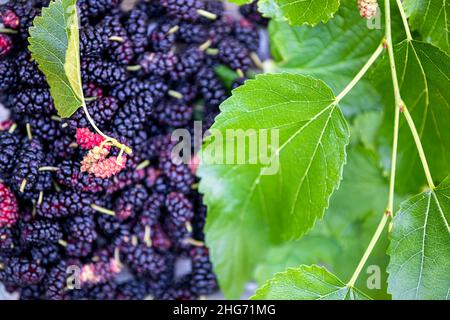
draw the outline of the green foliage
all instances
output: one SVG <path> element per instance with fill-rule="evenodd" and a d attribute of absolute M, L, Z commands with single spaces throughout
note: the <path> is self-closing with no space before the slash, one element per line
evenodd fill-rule
<path fill-rule="evenodd" d="M 448 55 L 432 45 L 422 42 L 406 40 L 395 46 L 395 56 L 400 87 L 402 97 L 412 116 L 419 133 L 420 138 L 429 162 L 430 168 L 433 178 L 437 181 L 441 181 L 448 175 L 450 159 L 450 131 L 448 127 L 450 120 L 450 96 L 449 85 L 450 63 Z M 417 192 L 426 182 L 419 157 L 406 120 L 402 119 L 400 123 L 400 135 L 398 155 L 398 175 L 396 184 L 401 192 Z M 393 103 L 392 85 L 389 80 L 390 75 L 385 72 L 388 67 L 388 62 L 385 58 L 375 73 L 375 80 L 378 84 L 379 92 L 384 92 L 385 101 L 384 140 L 390 141 L 392 136 Z"/>
<path fill-rule="evenodd" d="M 29 46 L 33 59 L 37 61 L 41 70 L 45 75 L 50 86 L 51 93 L 57 110 L 59 115 L 64 118 L 70 117 L 78 108 L 82 106 L 84 99 L 81 80 L 80 65 L 78 21 L 76 6 L 76 0 L 58 0 L 51 2 L 50 7 L 42 9 L 42 15 L 35 18 L 33 26 L 30 30 Z"/>
<path fill-rule="evenodd" d="M 223 286 L 225 281 L 232 281 L 234 286 L 244 286 L 236 280 L 237 276 L 227 279 L 221 275 L 247 268 L 240 266 L 250 259 L 237 260 L 234 251 L 241 250 L 249 257 L 257 253 L 250 251 L 247 230 L 256 221 L 265 221 L 267 229 L 273 241 L 298 238 L 312 227 L 316 219 L 322 217 L 330 196 L 339 183 L 345 158 L 345 149 L 349 135 L 347 125 L 335 101 L 335 97 L 329 88 L 322 82 L 306 76 L 290 74 L 258 75 L 255 80 L 249 80 L 241 87 L 233 91 L 233 96 L 220 106 L 222 111 L 212 129 L 220 131 L 225 136 L 225 129 L 279 130 L 279 146 L 271 151 L 270 157 L 272 164 L 279 163 L 279 169 L 275 174 L 269 175 L 269 167 L 261 164 L 241 164 L 217 165 L 213 163 L 213 159 L 203 156 L 199 174 L 201 178 L 200 191 L 205 194 L 205 201 L 209 209 L 206 228 L 208 245 L 216 249 L 221 242 L 221 257 L 215 256 L 216 270 Z M 225 228 L 229 229 L 231 241 L 224 241 Z M 233 141 L 223 141 L 227 144 L 234 146 L 236 155 L 239 151 Z M 227 262 L 227 270 L 222 269 L 224 259 L 233 260 Z M 249 140 L 245 140 L 245 150 L 249 150 Z M 302 156 L 298 157 L 298 150 L 302 150 Z M 207 142 L 204 150 L 209 147 Z M 242 231 L 241 235 L 235 234 Z"/>
<path fill-rule="evenodd" d="M 284 270 L 289 267 L 296 267 L 302 264 L 317 264 L 324 265 L 335 274 L 343 279 L 350 279 L 358 260 L 362 255 L 379 220 L 387 200 L 388 184 L 379 167 L 377 157 L 370 151 L 366 150 L 360 146 L 348 150 L 348 159 L 344 171 L 344 178 L 340 187 L 331 198 L 330 205 L 323 220 L 319 221 L 312 231 L 299 240 L 290 242 L 277 246 L 270 247 L 267 256 L 258 266 L 255 271 L 255 277 L 260 285 L 271 278 L 273 274 Z M 384 272 L 387 262 L 387 241 L 385 237 L 377 246 L 367 265 L 378 265 L 382 271 L 381 280 L 382 288 L 378 290 L 367 290 L 367 294 L 374 298 L 389 298 L 386 294 L 386 282 L 387 276 Z M 359 288 L 366 288 L 367 277 L 361 274 Z"/>
<path fill-rule="evenodd" d="M 368 28 L 365 20 L 360 18 L 355 2 L 344 2 L 335 17 L 325 25 L 319 25 L 313 28 L 307 26 L 291 27 L 287 22 L 271 21 L 269 28 L 272 51 L 276 61 L 276 70 L 292 72 L 313 76 L 326 82 L 333 90 L 337 96 L 367 61 L 372 53 L 380 43 L 383 36 L 382 30 Z M 341 103 L 341 108 L 346 116 L 352 116 L 364 110 L 377 109 L 380 103 L 380 98 L 378 93 L 369 82 L 363 79 Z"/>
<path fill-rule="evenodd" d="M 267 299 L 268 300 L 366 300 L 370 299 L 369 297 L 357 289 L 347 286 L 338 278 L 326 270 L 325 268 L 314 265 L 308 266 L 303 265 L 296 269 L 292 268 L 288 269 L 284 272 L 276 274 L 273 279 L 269 280 L 265 285 L 258 289 L 252 299 L 257 300 Z"/>
<path fill-rule="evenodd" d="M 429 39 L 431 43 L 437 46 L 449 54 L 450 52 L 449 32 L 450 28 L 450 2 L 445 0 L 440 1 L 432 0 L 404 0 L 403 5 L 409 17 L 409 23 L 412 28 L 419 31 L 424 39 Z"/>
<path fill-rule="evenodd" d="M 391 258 L 388 269 L 389 275 L 389 290 L 395 299 L 437 299 L 446 300 L 450 298 L 450 229 L 449 225 L 450 211 L 450 175 L 434 190 L 429 190 L 415 196 L 401 204 L 399 212 L 395 215 L 393 228 L 391 236 L 391 244 L 388 252 Z"/>
<path fill-rule="evenodd" d="M 260 0 L 259 5 L 260 9 L 266 17 L 281 19 L 287 19 L 291 25 L 298 25 L 307 24 L 312 26 L 321 22 L 325 23 L 332 18 L 334 14 L 338 9 L 340 4 L 340 0 L 305 0 L 301 1 L 289 0 Z"/>

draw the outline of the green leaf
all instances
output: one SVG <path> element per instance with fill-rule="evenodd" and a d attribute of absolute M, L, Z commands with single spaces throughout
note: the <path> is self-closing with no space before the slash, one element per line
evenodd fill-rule
<path fill-rule="evenodd" d="M 439 299 L 446 300 L 450 299 L 450 230 L 449 226 L 450 210 L 450 175 L 433 191 L 426 191 L 404 202 L 399 211 L 395 216 L 391 238 L 391 244 L 388 252 L 391 258 L 388 269 L 389 276 L 388 280 L 389 290 L 395 299 Z"/>
<path fill-rule="evenodd" d="M 215 68 L 215 72 L 225 85 L 226 87 L 230 89 L 231 88 L 233 83 L 240 76 L 235 71 L 231 69 L 224 65 L 220 65 L 216 67 Z"/>
<path fill-rule="evenodd" d="M 278 19 L 283 18 L 287 19 L 291 25 L 299 25 L 306 24 L 313 26 L 321 22 L 325 23 L 332 18 L 334 14 L 338 9 L 340 4 L 340 0 L 261 0 L 259 2 L 259 9 L 263 12 L 264 16 Z"/>
<path fill-rule="evenodd" d="M 450 63 L 449 56 L 431 44 L 415 41 L 406 40 L 395 46 L 394 51 L 398 76 L 402 97 L 412 116 L 426 154 L 433 178 L 437 181 L 442 181 L 450 170 L 450 131 L 448 127 L 450 120 L 450 96 L 449 85 Z M 396 186 L 401 193 L 411 192 L 415 193 L 426 184 L 426 180 L 417 150 L 408 126 L 403 116 L 400 123 Z M 385 58 L 374 74 L 380 92 L 384 92 L 385 102 L 385 117 L 382 130 L 384 138 L 391 145 L 393 125 L 394 100 L 388 62 Z"/>
<path fill-rule="evenodd" d="M 31 51 L 33 59 L 37 61 L 40 69 L 45 75 L 50 86 L 50 90 L 58 113 L 62 118 L 69 118 L 83 103 L 84 99 L 81 80 L 80 63 L 78 21 L 76 6 L 76 0 L 57 0 L 50 3 L 49 7 L 42 10 L 42 15 L 35 18 L 33 26 L 30 28 L 29 49 Z"/>
<path fill-rule="evenodd" d="M 380 43 L 383 37 L 383 30 L 377 29 L 372 30 L 368 28 L 365 20 L 360 17 L 354 1 L 343 2 L 336 16 L 326 25 L 320 25 L 313 28 L 307 26 L 291 27 L 287 22 L 271 21 L 269 27 L 272 51 L 276 61 L 276 71 L 285 71 L 308 75 L 318 78 L 326 82 L 333 90 L 336 95 L 340 93 L 367 61 Z M 363 79 L 357 85 L 341 103 L 341 108 L 346 116 L 351 116 L 361 111 L 379 108 L 381 98 L 378 93 L 368 80 Z"/>
<path fill-rule="evenodd" d="M 258 289 L 252 299 L 255 300 L 371 300 L 369 297 L 354 287 L 349 287 L 338 278 L 324 268 L 315 265 L 309 266 L 304 265 L 297 268 L 292 268 L 288 269 L 284 272 L 276 274 L 273 279 L 269 280 L 264 286 Z"/>
<path fill-rule="evenodd" d="M 378 138 L 379 131 L 382 123 L 383 117 L 381 111 L 369 111 L 356 116 L 352 125 L 352 132 L 351 137 L 352 141 L 359 141 L 363 144 L 365 148 L 374 152 L 378 151 L 377 150 Z"/>
<path fill-rule="evenodd" d="M 345 157 L 345 147 L 350 139 L 347 124 L 335 102 L 335 97 L 331 91 L 322 81 L 301 75 L 287 74 L 268 74 L 257 76 L 255 80 L 249 80 L 242 86 L 233 91 L 233 96 L 221 105 L 222 113 L 218 116 L 212 129 L 221 133 L 225 138 L 227 129 L 255 130 L 260 133 L 275 128 L 279 134 L 279 143 L 272 146 L 268 155 L 271 161 L 270 165 L 245 163 L 221 165 L 213 163 L 213 159 L 204 153 L 199 173 L 201 178 L 200 191 L 205 195 L 204 200 L 209 210 L 206 227 L 207 245 L 213 249 L 213 261 L 222 287 L 234 286 L 234 290 L 224 290 L 226 295 L 234 297 L 245 282 L 239 283 L 236 279 L 244 279 L 241 275 L 242 269 L 248 271 L 253 270 L 254 262 L 251 257 L 262 253 L 252 251 L 254 240 L 263 232 L 268 232 L 273 241 L 297 238 L 309 230 L 317 219 L 322 217 L 330 196 L 339 184 Z M 240 152 L 233 140 L 219 143 L 219 149 L 232 146 L 236 154 Z M 247 232 L 249 228 L 261 228 L 261 224 L 267 227 L 255 235 Z M 271 165 L 279 169 L 270 176 L 268 170 Z M 210 147 L 214 141 L 209 141 L 204 146 L 203 151 Z M 240 252 L 245 259 L 236 259 L 236 251 Z M 249 139 L 245 140 L 245 150 L 249 150 Z M 254 226 L 255 221 L 262 221 Z"/>
<path fill-rule="evenodd" d="M 450 28 L 450 2 L 445 0 L 438 1 L 436 0 L 404 0 L 403 5 L 407 14 L 409 17 L 409 23 L 413 30 L 417 30 L 421 33 L 424 39 L 437 46 L 449 54 L 450 52 L 449 32 Z"/>
<path fill-rule="evenodd" d="M 294 267 L 304 264 L 317 264 L 325 266 L 340 278 L 349 279 L 368 244 L 378 224 L 386 206 L 388 190 L 388 181 L 383 177 L 378 157 L 359 145 L 347 151 L 347 163 L 344 169 L 344 178 L 339 189 L 333 195 L 330 201 L 330 206 L 323 220 L 317 222 L 313 230 L 298 241 L 293 241 L 277 246 L 271 246 L 267 251 L 267 255 L 258 265 L 255 271 L 255 277 L 258 283 L 262 284 L 272 277 L 275 273 L 282 271 L 289 267 Z M 389 259 L 386 254 L 387 244 L 387 237 L 382 236 L 369 259 L 367 266 L 376 265 L 380 267 L 381 272 L 381 289 L 363 290 L 374 298 L 389 298 L 386 293 L 387 285 L 387 275 L 384 271 Z M 362 289 L 366 288 L 366 282 L 369 276 L 364 270 L 359 277 L 356 285 Z"/>

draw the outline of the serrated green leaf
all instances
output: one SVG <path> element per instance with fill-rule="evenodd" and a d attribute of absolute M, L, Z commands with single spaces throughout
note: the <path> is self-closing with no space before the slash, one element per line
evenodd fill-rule
<path fill-rule="evenodd" d="M 433 178 L 437 181 L 442 181 L 450 170 L 450 131 L 448 127 L 450 120 L 450 96 L 449 85 L 450 63 L 449 56 L 431 44 L 415 41 L 406 40 L 395 46 L 394 51 L 401 94 L 404 101 L 413 118 L 426 154 Z M 396 187 L 403 193 L 409 192 L 416 193 L 426 182 L 419 156 L 409 128 L 403 116 L 400 123 Z M 384 93 L 385 107 L 385 116 L 383 130 L 384 139 L 391 145 L 394 105 L 388 62 L 385 58 L 374 73 L 374 79 L 378 83 L 379 91 Z"/>
<path fill-rule="evenodd" d="M 349 287 L 338 278 L 324 268 L 315 265 L 309 266 L 304 265 L 297 268 L 289 268 L 284 272 L 276 274 L 273 279 L 269 280 L 266 284 L 257 290 L 255 294 L 251 299 L 256 300 L 371 300 L 369 297 L 354 287 Z"/>
<path fill-rule="evenodd" d="M 378 224 L 387 202 L 388 182 L 383 176 L 378 158 L 371 152 L 359 146 L 357 146 L 348 150 L 347 163 L 344 169 L 344 178 L 340 187 L 331 198 L 330 205 L 323 220 L 317 222 L 313 230 L 298 241 L 293 241 L 277 246 L 272 246 L 267 249 L 267 255 L 258 265 L 255 271 L 255 278 L 261 286 L 276 273 L 284 270 L 289 267 L 295 267 L 302 264 L 315 264 L 322 265 L 342 279 L 350 279 L 358 262 L 363 254 Z M 356 285 L 372 297 L 385 299 L 390 297 L 386 294 L 387 284 L 387 275 L 385 271 L 388 261 L 386 253 L 387 245 L 387 237 L 383 235 L 370 257 L 367 266 L 375 265 L 379 267 L 381 272 L 381 289 L 365 289 L 369 274 L 364 271 L 360 274 Z"/>
<path fill-rule="evenodd" d="M 418 30 L 423 36 L 424 40 L 429 41 L 449 54 L 450 50 L 449 32 L 450 28 L 450 2 L 446 0 L 404 0 L 403 5 L 407 14 L 409 17 L 409 24 L 414 30 Z"/>
<path fill-rule="evenodd" d="M 260 254 L 252 251 L 250 246 L 248 237 L 257 237 L 246 230 L 257 221 L 264 221 L 266 228 L 273 241 L 297 238 L 309 230 L 317 219 L 322 217 L 330 196 L 339 184 L 345 157 L 345 147 L 348 143 L 349 135 L 347 124 L 335 102 L 335 97 L 331 91 L 322 81 L 300 75 L 288 74 L 258 75 L 255 80 L 249 80 L 244 85 L 233 91 L 233 96 L 221 105 L 222 113 L 218 116 L 212 129 L 221 132 L 225 138 L 226 129 L 257 130 L 277 129 L 279 133 L 279 145 L 270 151 L 271 160 L 279 159 L 279 169 L 274 175 L 267 175 L 267 166 L 260 164 L 250 164 L 224 165 L 214 164 L 210 158 L 203 156 L 199 174 L 202 179 L 200 183 L 200 191 L 205 195 L 204 200 L 209 210 L 206 227 L 207 244 L 213 250 L 213 262 L 223 289 L 232 286 L 233 290 L 224 290 L 227 295 L 236 298 L 236 293 L 241 290 L 245 282 L 237 282 L 241 278 L 241 270 L 253 270 L 254 264 L 248 263 L 252 256 Z M 234 258 L 234 251 L 239 251 L 247 259 L 242 260 Z M 233 240 L 229 242 L 219 236 L 221 235 Z M 249 151 L 249 142 L 247 138 L 245 145 Z M 206 142 L 204 149 L 209 148 Z M 260 240 L 264 243 L 264 236 Z"/>
<path fill-rule="evenodd" d="M 76 0 L 57 0 L 50 3 L 49 8 L 43 8 L 42 15 L 35 18 L 33 25 L 30 29 L 29 48 L 32 54 L 33 59 L 37 61 L 40 69 L 45 75 L 49 84 L 51 93 L 58 113 L 62 118 L 69 118 L 82 104 L 84 99 L 81 80 L 80 65 L 78 21 L 76 6 Z"/>
<path fill-rule="evenodd" d="M 426 191 L 404 202 L 399 211 L 394 217 L 391 244 L 388 252 L 391 258 L 388 269 L 389 276 L 388 281 L 389 285 L 388 289 L 392 294 L 394 299 L 439 299 L 446 300 L 450 299 L 450 230 L 449 226 L 450 210 L 450 175 L 433 191 Z"/>
<path fill-rule="evenodd" d="M 321 22 L 325 23 L 332 18 L 334 14 L 338 9 L 340 4 L 340 0 L 263 0 L 259 0 L 259 9 L 264 15 L 264 16 L 276 19 L 287 19 L 291 25 L 299 25 L 306 24 L 313 26 Z"/>
<path fill-rule="evenodd" d="M 333 90 L 335 94 L 339 94 L 366 62 L 379 44 L 383 37 L 383 30 L 377 29 L 372 30 L 368 28 L 365 20 L 360 17 L 354 1 L 343 2 L 336 16 L 325 25 L 321 25 L 311 28 L 307 26 L 291 27 L 287 22 L 271 21 L 269 27 L 272 51 L 276 60 L 276 70 L 291 72 L 313 76 L 326 82 Z M 361 111 L 379 108 L 380 102 L 380 97 L 369 81 L 362 79 L 357 85 L 341 103 L 341 108 L 346 116 L 352 116 Z"/>

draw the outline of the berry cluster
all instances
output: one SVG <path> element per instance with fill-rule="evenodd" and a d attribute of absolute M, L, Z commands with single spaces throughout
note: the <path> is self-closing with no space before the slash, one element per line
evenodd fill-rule
<path fill-rule="evenodd" d="M 11 120 L 0 124 L 0 280 L 10 292 L 19 291 L 21 299 L 143 299 L 150 296 L 156 299 L 193 299 L 212 293 L 217 287 L 203 233 L 206 209 L 196 188 L 195 166 L 176 162 L 171 158 L 172 142 L 169 135 L 175 128 L 190 127 L 194 119 L 210 122 L 219 112 L 218 105 L 231 94 L 215 73 L 215 68 L 222 63 L 243 76 L 235 86 L 244 81 L 246 72 L 255 66 L 255 58 L 259 45 L 259 29 L 265 20 L 247 8 L 240 22 L 228 16 L 221 1 L 185 0 L 166 0 L 138 1 L 130 11 L 123 11 L 120 0 L 79 0 L 81 65 L 81 73 L 88 110 L 97 126 L 105 133 L 132 148 L 134 153 L 125 157 L 118 148 L 112 148 L 87 120 L 83 110 L 79 110 L 69 119 L 61 119 L 57 115 L 46 79 L 32 59 L 27 47 L 28 28 L 49 0 L 17 0 L 0 5 L 0 29 L 14 31 L 0 34 L 0 102 L 11 111 Z M 175 266 L 180 259 L 191 260 L 191 272 L 181 277 L 177 274 Z M 79 287 L 73 289 L 67 281 L 67 275 L 73 275 L 73 267 L 79 270 Z M 129 281 L 119 281 L 124 271 Z"/>

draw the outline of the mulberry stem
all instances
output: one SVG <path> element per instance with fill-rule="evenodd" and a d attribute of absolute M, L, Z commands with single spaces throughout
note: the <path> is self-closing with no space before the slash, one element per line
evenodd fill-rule
<path fill-rule="evenodd" d="M 216 20 L 218 17 L 217 15 L 208 11 L 201 9 L 197 9 L 197 13 L 202 16 L 208 19 L 212 20 Z"/>
<path fill-rule="evenodd" d="M 91 208 L 96 211 L 102 213 L 113 216 L 117 215 L 116 214 L 114 211 L 101 207 L 95 204 L 91 204 Z"/>
<path fill-rule="evenodd" d="M 7 28 L 0 28 L 0 33 L 7 34 L 17 34 L 18 32 L 18 31 Z"/>
<path fill-rule="evenodd" d="M 101 136 L 105 138 L 105 140 L 109 141 L 115 146 L 119 148 L 124 150 L 125 152 L 126 153 L 130 155 L 132 153 L 132 149 L 129 147 L 121 143 L 115 139 L 104 134 L 96 125 L 94 121 L 90 115 L 85 102 L 83 102 L 83 109 L 88 120 L 97 133 L 101 135 Z"/>

